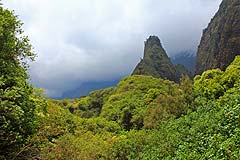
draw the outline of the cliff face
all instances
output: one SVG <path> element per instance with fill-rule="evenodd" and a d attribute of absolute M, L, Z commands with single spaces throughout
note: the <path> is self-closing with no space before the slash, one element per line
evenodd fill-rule
<path fill-rule="evenodd" d="M 195 73 L 200 75 L 203 71 L 215 68 L 219 68 L 224 71 L 228 65 L 234 60 L 235 56 L 240 54 L 240 0 L 223 0 L 218 11 L 207 27 L 203 32 L 203 35 L 198 49 L 196 67 Z"/>
<path fill-rule="evenodd" d="M 149 75 L 158 78 L 163 78 L 168 79 L 173 81 L 177 81 L 177 75 L 176 70 L 170 59 L 163 48 L 159 39 L 157 36 L 150 36 L 145 43 L 144 53 L 144 57 L 136 67 L 133 72 L 132 75 Z"/>

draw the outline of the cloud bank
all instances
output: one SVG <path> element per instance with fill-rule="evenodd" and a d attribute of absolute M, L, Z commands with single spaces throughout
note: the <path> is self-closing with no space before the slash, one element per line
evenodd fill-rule
<path fill-rule="evenodd" d="M 142 55 L 143 55 L 143 43 L 149 35 L 156 35 L 160 37 L 164 47 L 171 57 L 182 51 L 189 50 L 195 51 L 200 40 L 202 31 L 207 25 L 217 10 L 221 0 L 155 0 L 67 0 L 43 0 L 39 1 L 35 0 L 3 0 L 4 7 L 14 11 L 24 23 L 23 28 L 30 39 L 38 56 L 35 62 L 31 64 L 31 68 L 30 73 L 33 84 L 46 90 L 48 96 L 59 96 L 65 91 L 75 88 L 84 82 L 93 81 L 109 81 L 130 74 Z"/>

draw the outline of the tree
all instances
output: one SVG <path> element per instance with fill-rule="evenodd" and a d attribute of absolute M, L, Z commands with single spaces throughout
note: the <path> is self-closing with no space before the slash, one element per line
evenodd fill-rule
<path fill-rule="evenodd" d="M 34 133 L 34 111 L 35 105 L 34 101 L 31 97 L 33 92 L 33 88 L 27 81 L 28 77 L 27 70 L 29 67 L 27 63 L 28 59 L 33 60 L 36 55 L 32 52 L 32 48 L 27 37 L 23 35 L 23 31 L 21 28 L 22 24 L 14 14 L 13 12 L 3 8 L 0 5 L 0 155 L 0 159 L 10 158 L 18 151 L 25 141 L 30 135 Z"/>

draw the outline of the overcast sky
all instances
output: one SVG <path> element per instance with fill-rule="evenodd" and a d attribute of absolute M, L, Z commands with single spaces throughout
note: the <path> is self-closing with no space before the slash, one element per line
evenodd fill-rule
<path fill-rule="evenodd" d="M 143 55 L 143 46 L 144 42 L 149 35 L 155 35 L 159 36 L 165 49 L 170 56 L 174 56 L 182 51 L 189 50 L 195 51 L 199 43 L 201 37 L 202 31 L 207 25 L 219 7 L 221 0 L 3 0 L 3 5 L 11 10 L 15 10 L 15 14 L 23 21 L 25 33 L 29 36 L 34 49 L 38 56 L 35 62 L 31 66 L 30 74 L 33 84 L 38 87 L 44 88 L 49 96 L 60 96 L 64 91 L 76 88 L 83 82 L 96 81 L 110 81 L 130 74 L 140 59 Z"/>

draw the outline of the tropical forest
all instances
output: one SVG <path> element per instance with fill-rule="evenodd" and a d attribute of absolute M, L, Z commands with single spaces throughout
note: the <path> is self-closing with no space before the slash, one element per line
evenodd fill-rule
<path fill-rule="evenodd" d="M 240 4 L 239 0 L 223 0 L 217 12 L 203 31 L 194 61 L 195 67 L 191 70 L 181 64 L 174 64 L 158 35 L 150 35 L 144 43 L 144 55 L 130 74 L 120 79 L 115 85 L 97 90 L 93 90 L 86 95 L 80 95 L 76 98 L 52 98 L 46 95 L 44 89 L 35 86 L 30 82 L 31 77 L 29 73 L 32 61 L 38 61 L 38 53 L 34 51 L 34 47 L 31 43 L 30 38 L 25 34 L 23 21 L 19 19 L 18 13 L 4 6 L 4 0 L 0 8 L 0 160 L 162 160 L 237 160 L 240 156 Z"/>

